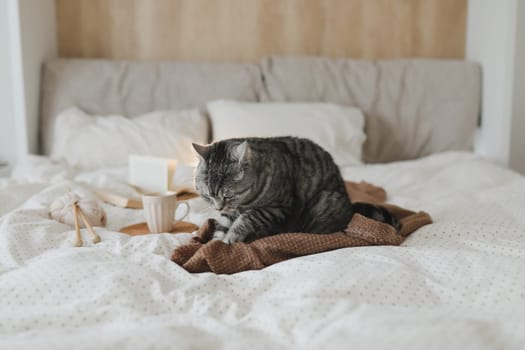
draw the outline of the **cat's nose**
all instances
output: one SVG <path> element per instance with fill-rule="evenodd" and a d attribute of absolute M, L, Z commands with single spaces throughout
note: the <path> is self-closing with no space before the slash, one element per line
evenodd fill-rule
<path fill-rule="evenodd" d="M 213 200 L 215 209 L 220 211 L 221 210 L 224 208 L 224 201 L 222 200 L 215 199 Z"/>

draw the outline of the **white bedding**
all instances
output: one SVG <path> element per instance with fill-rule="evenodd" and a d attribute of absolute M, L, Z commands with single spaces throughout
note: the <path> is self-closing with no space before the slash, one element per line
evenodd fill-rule
<path fill-rule="evenodd" d="M 102 243 L 81 248 L 72 248 L 73 229 L 47 218 L 47 207 L 53 199 L 70 189 L 89 195 L 93 187 L 110 187 L 121 192 L 133 191 L 122 182 L 125 175 L 121 169 L 79 174 L 60 165 L 52 165 L 45 159 L 34 159 L 26 170 L 26 179 L 0 181 L 0 340 L 0 348 L 104 349 L 108 348 L 215 349 L 343 348 L 416 349 L 481 349 L 524 348 L 525 341 L 525 178 L 466 153 L 445 153 L 415 161 L 342 169 L 346 179 L 365 180 L 385 187 L 390 195 L 389 201 L 410 208 L 428 211 L 436 222 L 417 231 L 400 247 L 369 247 L 344 249 L 290 260 L 259 271 L 250 271 L 231 276 L 208 274 L 190 274 L 169 260 L 173 248 L 189 239 L 189 234 L 170 235 L 166 234 L 130 237 L 115 232 L 119 227 L 141 221 L 141 211 L 106 207 L 109 227 L 96 230 L 102 235 Z M 193 200 L 191 220 L 200 223 L 208 214 L 201 200 Z"/>

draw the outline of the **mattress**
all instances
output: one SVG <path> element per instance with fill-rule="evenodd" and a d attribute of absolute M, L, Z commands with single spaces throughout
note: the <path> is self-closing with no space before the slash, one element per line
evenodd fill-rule
<path fill-rule="evenodd" d="M 188 240 L 192 234 L 157 234 L 131 237 L 116 232 L 120 227 L 142 221 L 142 211 L 105 206 L 108 216 L 107 228 L 96 228 L 102 237 L 101 244 L 72 248 L 73 228 L 48 219 L 47 208 L 52 200 L 71 189 L 89 197 L 95 188 L 110 188 L 114 191 L 131 194 L 134 190 L 125 183 L 126 169 L 106 169 L 90 173 L 80 173 L 42 157 L 31 157 L 15 179 L 0 181 L 0 348 L 100 349 L 104 348 L 200 349 L 363 348 L 386 349 L 519 349 L 525 342 L 525 193 L 525 178 L 469 153 L 448 152 L 413 161 L 342 168 L 345 180 L 365 180 L 386 188 L 390 202 L 412 209 L 425 210 L 433 216 L 435 223 L 417 230 L 400 247 L 384 246 L 349 248 L 289 260 L 258 271 L 249 271 L 233 275 L 190 274 L 168 259 L 174 248 Z M 190 220 L 198 224 L 212 214 L 201 199 L 193 199 Z M 187 171 L 178 181 L 189 181 Z"/>

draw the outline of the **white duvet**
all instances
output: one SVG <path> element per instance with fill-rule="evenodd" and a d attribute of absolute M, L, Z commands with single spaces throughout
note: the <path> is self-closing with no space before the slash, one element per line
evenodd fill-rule
<path fill-rule="evenodd" d="M 109 219 L 106 229 L 96 228 L 103 238 L 101 244 L 77 248 L 71 246 L 74 234 L 72 228 L 49 219 L 46 210 L 52 200 L 69 189 L 91 196 L 93 188 L 105 187 L 123 193 L 133 191 L 124 184 L 125 174 L 119 168 L 84 175 L 37 158 L 25 170 L 25 179 L 0 181 L 0 349 L 79 349 L 147 348 L 156 349 L 274 349 L 287 348 L 310 349 L 519 349 L 525 347 L 525 178 L 467 153 L 446 153 L 415 161 L 343 169 L 344 178 L 352 180 L 363 179 L 386 188 L 391 202 L 410 208 L 428 211 L 436 222 L 413 233 L 401 247 L 368 247 L 344 249 L 285 261 L 260 271 L 250 271 L 234 275 L 190 274 L 169 260 L 172 250 L 189 239 L 190 234 L 164 234 L 130 237 L 116 232 L 120 227 L 142 221 L 142 211 L 105 206 Z M 200 223 L 209 214 L 201 200 L 193 200 L 190 220 Z"/>

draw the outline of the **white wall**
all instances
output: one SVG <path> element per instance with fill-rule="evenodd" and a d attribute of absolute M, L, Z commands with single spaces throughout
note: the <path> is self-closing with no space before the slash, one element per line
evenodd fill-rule
<path fill-rule="evenodd" d="M 0 46 L 3 50 L 0 50 L 0 160 L 8 161 L 11 165 L 15 160 L 16 156 L 16 143 L 15 132 L 13 96 L 12 86 L 13 82 L 10 43 L 10 27 L 8 7 L 8 1 L 0 1 Z"/>
<path fill-rule="evenodd" d="M 524 150 L 525 122 L 523 121 L 525 110 L 520 94 L 525 87 L 524 67 L 525 61 L 525 0 L 468 0 L 466 59 L 481 62 L 483 73 L 482 104 L 482 124 L 476 139 L 476 152 L 514 169 L 525 173 L 525 157 Z"/>
<path fill-rule="evenodd" d="M 466 59 L 481 62 L 483 71 L 482 104 L 482 125 L 477 140 L 476 151 L 501 163 L 507 165 L 509 157 L 511 121 L 510 114 L 514 52 L 515 13 L 516 0 L 505 0 L 501 1 L 487 0 L 468 0 Z"/>
<path fill-rule="evenodd" d="M 468 5 L 466 58 L 480 62 L 483 68 L 482 124 L 476 142 L 476 151 L 481 154 L 525 173 L 525 0 L 469 0 Z M 55 0 L 0 0 L 0 93 L 0 159 L 7 159 L 13 162 L 18 155 L 30 152 L 36 152 L 38 147 L 38 118 L 41 64 L 45 59 L 56 55 L 56 33 Z"/>
<path fill-rule="evenodd" d="M 510 167 L 525 174 L 525 1 L 518 1 L 516 25 L 516 39 L 514 63 L 515 63 L 514 76 L 512 115 L 511 141 L 510 158 Z"/>
<path fill-rule="evenodd" d="M 36 153 L 38 149 L 38 115 L 39 107 L 41 67 L 45 59 L 56 55 L 56 37 L 55 0 L 0 0 L 0 65 L 0 159 L 8 160 L 12 166 L 18 158 L 28 153 Z"/>
<path fill-rule="evenodd" d="M 38 131 L 40 92 L 40 80 L 42 69 L 42 64 L 46 59 L 57 55 L 57 38 L 56 21 L 55 0 L 15 0 L 18 4 L 18 24 L 20 40 L 20 46 L 18 51 L 22 55 L 18 61 L 21 65 L 18 70 L 21 74 L 21 79 L 16 80 L 22 82 L 22 86 L 19 86 L 20 91 L 15 91 L 18 96 L 25 96 L 15 107 L 17 118 L 25 118 L 25 152 L 34 153 L 38 152 Z"/>

